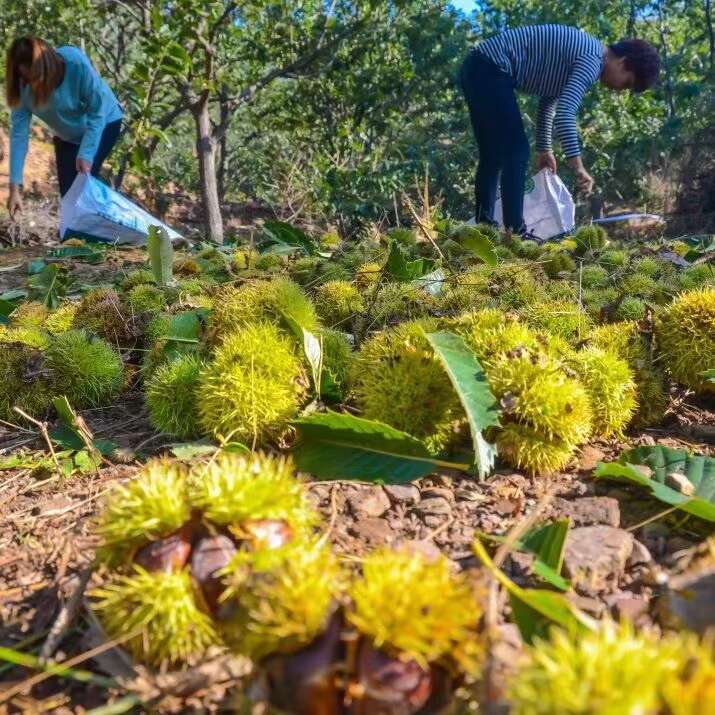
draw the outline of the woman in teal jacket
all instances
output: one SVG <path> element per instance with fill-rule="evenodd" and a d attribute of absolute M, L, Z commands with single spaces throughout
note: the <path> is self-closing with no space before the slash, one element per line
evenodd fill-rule
<path fill-rule="evenodd" d="M 123 113 L 117 99 L 107 84 L 98 74 L 85 54 L 71 45 L 54 49 L 41 39 L 34 37 L 23 37 L 15 40 L 8 51 L 6 62 L 6 97 L 11 110 L 10 151 L 10 188 L 7 207 L 11 217 L 22 209 L 23 170 L 29 142 L 32 115 L 39 117 L 53 131 L 58 183 L 61 197 L 68 191 L 78 172 L 90 173 L 96 177 L 119 137 Z"/>

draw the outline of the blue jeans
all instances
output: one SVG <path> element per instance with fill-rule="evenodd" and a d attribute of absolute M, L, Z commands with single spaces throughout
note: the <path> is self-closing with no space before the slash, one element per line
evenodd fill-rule
<path fill-rule="evenodd" d="M 79 145 L 68 142 L 55 136 L 54 141 L 57 174 L 60 196 L 64 196 L 68 191 L 77 175 L 76 160 L 79 150 Z M 122 120 L 120 119 L 105 125 L 93 163 L 91 171 L 92 176 L 98 177 L 103 164 L 110 154 L 121 134 Z"/>
<path fill-rule="evenodd" d="M 476 221 L 494 223 L 494 208 L 499 184 L 501 192 L 504 226 L 515 232 L 524 231 L 523 212 L 524 189 L 530 150 L 516 98 L 514 79 L 477 51 L 472 51 L 462 65 L 459 76 L 460 82 L 469 110 L 471 122 L 479 150 L 479 161 L 475 179 Z"/>

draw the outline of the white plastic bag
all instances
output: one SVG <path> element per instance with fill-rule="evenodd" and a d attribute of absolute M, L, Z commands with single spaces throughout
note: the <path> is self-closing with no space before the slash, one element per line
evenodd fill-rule
<path fill-rule="evenodd" d="M 527 228 L 536 236 L 544 240 L 572 231 L 575 226 L 575 206 L 572 196 L 565 185 L 558 176 L 547 169 L 543 169 L 532 177 L 533 187 L 527 187 L 524 197 L 523 217 Z M 500 196 L 495 203 L 495 220 L 503 226 L 502 204 Z"/>
<path fill-rule="evenodd" d="M 119 193 L 89 174 L 79 173 L 66 195 L 61 199 L 60 214 L 60 236 L 63 241 L 74 236 L 91 240 L 113 243 L 140 245 L 146 242 L 149 226 L 160 226 L 166 230 L 170 239 L 180 238 L 179 234 Z"/>

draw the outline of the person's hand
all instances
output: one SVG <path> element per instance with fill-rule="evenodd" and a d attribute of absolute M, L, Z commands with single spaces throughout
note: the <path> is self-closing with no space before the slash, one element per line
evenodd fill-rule
<path fill-rule="evenodd" d="M 575 176 L 576 185 L 579 191 L 583 193 L 586 197 L 592 194 L 594 186 L 594 180 L 584 168 L 582 168 L 576 171 Z"/>
<path fill-rule="evenodd" d="M 23 208 L 22 195 L 19 184 L 11 184 L 10 186 L 9 195 L 6 204 L 11 220 L 15 219 L 16 214 L 21 213 Z"/>
<path fill-rule="evenodd" d="M 538 151 L 536 162 L 537 171 L 540 171 L 545 168 L 550 170 L 555 175 L 557 171 L 557 164 L 554 153 L 551 151 Z"/>
<path fill-rule="evenodd" d="M 92 163 L 84 159 L 78 157 L 76 160 L 76 169 L 78 173 L 82 173 L 89 174 L 92 168 Z"/>

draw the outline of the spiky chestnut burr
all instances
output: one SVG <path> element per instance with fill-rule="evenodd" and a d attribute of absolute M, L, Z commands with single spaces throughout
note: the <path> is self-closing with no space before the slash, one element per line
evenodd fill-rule
<path fill-rule="evenodd" d="M 305 386 L 303 369 L 300 360 L 295 354 L 291 340 L 283 335 L 276 326 L 270 323 L 249 324 L 225 337 L 214 353 L 213 359 L 202 372 L 199 391 L 199 410 L 201 424 L 206 433 L 216 436 L 228 436 L 251 445 L 262 444 L 279 435 L 299 408 Z"/>
<path fill-rule="evenodd" d="M 111 567 L 128 563 L 137 549 L 152 541 L 166 537 L 177 531 L 189 521 L 191 512 L 187 488 L 187 469 L 180 464 L 157 459 L 148 461 L 139 477 L 125 484 L 116 486 L 108 495 L 97 522 L 96 530 L 102 542 L 97 555 L 99 561 Z"/>
<path fill-rule="evenodd" d="M 188 483 L 188 497 L 193 507 L 201 511 L 205 520 L 215 525 L 231 527 L 236 538 L 247 540 L 257 548 L 272 548 L 309 533 L 318 521 L 318 516 L 311 506 L 303 486 L 296 476 L 291 459 L 259 453 L 247 456 L 227 453 L 219 456 L 207 464 L 196 466 L 191 472 Z"/>
<path fill-rule="evenodd" d="M 352 606 L 346 613 L 347 619 L 374 647 L 400 659 L 415 661 L 424 671 L 437 664 L 459 673 L 474 673 L 479 667 L 484 646 L 476 630 L 482 613 L 474 591 L 465 576 L 453 573 L 448 559 L 441 557 L 429 562 L 423 555 L 382 549 L 369 555 L 363 562 L 362 577 L 354 580 L 349 590 Z"/>
<path fill-rule="evenodd" d="M 222 625 L 224 636 L 229 645 L 237 651 L 259 661 L 269 656 L 291 655 L 309 646 L 328 629 L 343 583 L 336 557 L 326 546 L 312 539 L 295 539 L 283 546 L 273 549 L 259 549 L 251 553 L 239 551 L 225 570 L 225 576 L 228 586 L 222 600 L 231 605 L 230 616 Z"/>
<path fill-rule="evenodd" d="M 152 374 L 146 385 L 146 399 L 149 416 L 153 426 L 160 431 L 186 439 L 197 437 L 202 433 L 198 418 L 198 406 L 200 377 L 204 364 L 200 358 L 191 354 L 185 354 L 163 363 Z"/>
<path fill-rule="evenodd" d="M 77 408 L 95 407 L 109 404 L 122 390 L 124 383 L 124 370 L 120 355 L 105 341 L 80 330 L 73 330 L 54 336 L 44 352 L 47 366 L 53 373 L 56 393 L 67 397 L 71 404 Z"/>
<path fill-rule="evenodd" d="M 636 386 L 633 372 L 626 361 L 613 353 L 596 347 L 587 347 L 574 354 L 573 358 L 567 362 L 576 372 L 590 399 L 593 413 L 592 424 L 594 435 L 598 437 L 621 436 L 632 418 L 637 407 Z"/>
<path fill-rule="evenodd" d="M 508 686 L 507 696 L 513 715 L 615 715 L 659 712 L 659 688 L 664 679 L 678 672 L 680 663 L 679 648 L 665 642 L 660 644 L 654 635 L 645 633 L 637 634 L 629 623 L 617 626 L 607 620 L 596 630 L 570 635 L 559 629 L 552 630 L 550 641 L 539 641 L 528 650 L 526 658 Z"/>
<path fill-rule="evenodd" d="M 201 597 L 188 570 L 149 572 L 139 566 L 134 566 L 133 572 L 127 575 L 113 574 L 104 586 L 93 591 L 92 596 L 96 599 L 94 606 L 99 612 L 104 627 L 109 637 L 118 639 L 141 661 L 157 666 L 165 662 L 180 663 L 200 655 L 209 647 L 221 642 L 209 614 L 200 607 Z M 126 641 L 129 634 L 134 635 Z"/>
<path fill-rule="evenodd" d="M 245 326 L 260 321 L 267 321 L 277 325 L 283 325 L 285 315 L 302 327 L 312 332 L 316 331 L 319 325 L 315 310 L 311 302 L 296 283 L 283 277 L 272 281 L 253 281 L 245 284 L 239 288 L 227 287 L 217 293 L 209 323 L 209 332 L 219 338 L 230 335 Z"/>
<path fill-rule="evenodd" d="M 427 320 L 402 323 L 394 328 L 376 334 L 366 341 L 357 355 L 351 373 L 352 391 L 357 405 L 368 419 L 379 420 L 424 440 L 431 450 L 437 452 L 445 448 L 454 438 L 453 424 L 463 416 L 460 402 L 445 371 L 424 335 L 435 325 Z"/>
<path fill-rule="evenodd" d="M 676 381 L 702 394 L 715 394 L 715 383 L 707 382 L 701 374 L 704 370 L 715 367 L 715 288 L 705 287 L 683 293 L 656 319 L 656 345 L 661 357 L 663 366 L 668 369 Z"/>
<path fill-rule="evenodd" d="M 354 283 L 346 281 L 330 281 L 318 287 L 315 292 L 315 305 L 317 313 L 325 325 L 335 325 L 344 322 L 357 313 L 361 312 L 366 308 L 362 297 Z"/>

